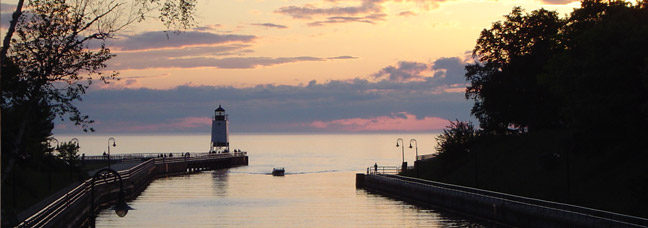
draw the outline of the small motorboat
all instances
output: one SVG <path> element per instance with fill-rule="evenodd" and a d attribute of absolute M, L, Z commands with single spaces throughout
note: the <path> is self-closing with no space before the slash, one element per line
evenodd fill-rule
<path fill-rule="evenodd" d="M 285 169 L 281 167 L 277 168 L 273 168 L 272 175 L 275 176 L 284 176 L 285 172 Z"/>

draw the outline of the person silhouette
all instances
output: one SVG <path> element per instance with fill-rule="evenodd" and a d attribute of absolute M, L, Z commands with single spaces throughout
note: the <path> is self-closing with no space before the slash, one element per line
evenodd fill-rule
<path fill-rule="evenodd" d="M 377 174 L 378 168 L 378 166 L 376 162 L 374 165 L 375 174 L 376 172 Z"/>

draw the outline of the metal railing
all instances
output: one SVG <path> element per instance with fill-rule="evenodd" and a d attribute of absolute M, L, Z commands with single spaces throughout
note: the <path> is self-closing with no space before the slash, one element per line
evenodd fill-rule
<path fill-rule="evenodd" d="M 192 157 L 198 157 L 210 155 L 215 155 L 236 156 L 247 155 L 247 152 L 240 151 L 242 152 L 219 153 L 191 152 L 184 152 L 162 153 L 142 153 L 120 154 L 110 154 L 110 161 L 116 161 L 135 160 L 139 159 L 143 161 L 144 160 L 152 158 L 164 158 L 168 159 L 175 158 L 182 158 L 187 156 Z M 93 155 L 83 157 L 84 160 L 89 161 L 104 160 L 108 160 L 108 155 Z"/>
<path fill-rule="evenodd" d="M 17 227 L 46 227 L 51 226 L 67 212 L 66 210 L 70 207 L 79 204 L 88 203 L 91 187 L 91 179 L 88 179 L 37 212 L 29 217 L 18 225 Z M 149 174 L 148 170 L 152 169 L 154 166 L 154 162 L 150 160 L 138 165 L 130 169 L 119 171 L 124 181 L 131 181 L 142 178 Z M 114 183 L 117 178 L 108 178 L 95 184 L 95 188 L 108 184 Z"/>
<path fill-rule="evenodd" d="M 401 167 L 397 166 L 371 166 L 367 168 L 367 174 L 375 174 L 373 175 L 380 174 L 399 174 L 401 171 Z"/>
<path fill-rule="evenodd" d="M 117 160 L 140 159 L 154 158 L 143 162 L 129 169 L 118 171 L 124 182 L 133 183 L 145 178 L 151 174 L 150 170 L 155 168 L 155 164 L 196 161 L 222 158 L 247 156 L 247 152 L 233 152 L 229 153 L 173 153 L 174 157 L 159 157 L 159 153 L 145 153 L 129 154 L 111 155 L 111 161 Z M 89 201 L 91 186 L 91 179 L 88 179 L 29 217 L 15 227 L 47 227 L 51 226 L 59 219 L 66 214 L 69 207 L 79 204 L 88 203 Z M 106 178 L 105 181 L 95 182 L 95 188 L 101 188 L 101 187 L 115 182 L 117 178 Z M 86 159 L 94 160 L 107 159 L 107 157 L 101 156 L 87 156 Z"/>
<path fill-rule="evenodd" d="M 189 154 L 184 156 L 164 157 L 154 157 L 155 164 L 182 162 L 201 161 L 206 160 L 223 158 L 238 157 L 247 156 L 247 152 L 232 152 L 230 153 L 197 153 L 193 154 L 189 153 Z"/>
<path fill-rule="evenodd" d="M 475 196 L 472 198 L 485 198 L 497 200 L 511 204 L 516 204 L 525 205 L 537 208 L 564 212 L 570 214 L 588 217 L 615 222 L 619 224 L 623 224 L 628 227 L 648 227 L 648 219 L 606 211 L 569 204 L 555 202 L 532 198 L 492 191 L 474 188 L 415 178 L 396 175 L 382 175 L 381 177 L 387 178 L 395 181 L 417 185 L 427 188 L 433 188 L 442 191 Z"/>

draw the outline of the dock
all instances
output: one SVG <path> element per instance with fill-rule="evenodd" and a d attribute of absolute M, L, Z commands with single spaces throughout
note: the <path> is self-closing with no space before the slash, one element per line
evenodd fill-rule
<path fill-rule="evenodd" d="M 82 162 L 110 162 L 121 178 L 126 200 L 134 199 L 156 178 L 161 176 L 186 174 L 206 170 L 220 169 L 248 165 L 248 157 L 246 152 L 226 153 L 139 153 L 105 156 L 85 156 Z M 92 179 L 86 180 L 70 190 L 62 193 L 59 197 L 34 212 L 21 216 L 26 218 L 15 227 L 87 227 L 99 209 L 107 208 L 117 202 L 120 187 L 116 176 L 108 176 L 94 182 L 94 200 L 91 196 Z M 98 206 L 91 209 L 91 200 Z"/>

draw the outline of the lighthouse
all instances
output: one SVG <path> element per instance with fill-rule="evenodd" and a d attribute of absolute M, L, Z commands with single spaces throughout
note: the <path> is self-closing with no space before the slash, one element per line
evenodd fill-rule
<path fill-rule="evenodd" d="M 228 120 L 228 116 L 223 108 L 219 104 L 219 107 L 215 111 L 214 117 L 212 121 L 211 144 L 210 148 L 210 152 L 219 153 L 225 152 L 229 152 L 228 127 L 229 123 Z"/>

